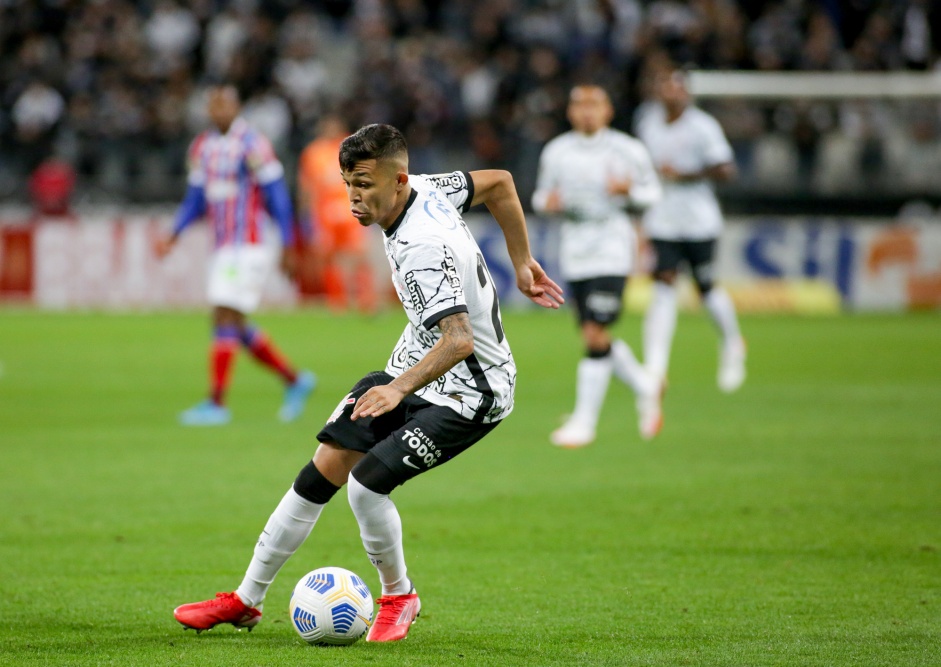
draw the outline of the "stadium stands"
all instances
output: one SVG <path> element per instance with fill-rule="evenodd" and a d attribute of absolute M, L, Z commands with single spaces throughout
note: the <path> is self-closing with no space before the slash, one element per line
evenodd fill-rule
<path fill-rule="evenodd" d="M 161 201 L 177 197 L 182 188 L 184 148 L 203 123 L 201 98 L 208 82 L 221 79 L 236 80 L 246 95 L 246 115 L 269 134 L 290 165 L 311 134 L 314 121 L 328 108 L 343 108 L 353 126 L 366 121 L 388 121 L 407 129 L 417 172 L 462 166 L 511 168 L 526 199 L 540 146 L 563 127 L 565 91 L 574 79 L 593 78 L 610 88 L 618 107 L 618 124 L 629 130 L 634 110 L 645 98 L 649 74 L 668 57 L 697 68 L 778 71 L 891 71 L 935 68 L 941 32 L 936 5 L 915 0 L 888 2 L 827 2 L 716 0 L 332 0 L 250 0 L 53 2 L 33 0 L 1 4 L 0 18 L 0 196 L 17 198 L 33 168 L 51 155 L 67 160 L 78 170 L 78 194 L 86 201 Z M 941 150 L 938 104 L 931 102 L 784 102 L 756 106 L 730 101 L 710 102 L 710 108 L 724 123 L 735 146 L 746 189 L 820 193 L 872 191 L 872 187 L 939 194 L 941 182 L 924 178 Z"/>

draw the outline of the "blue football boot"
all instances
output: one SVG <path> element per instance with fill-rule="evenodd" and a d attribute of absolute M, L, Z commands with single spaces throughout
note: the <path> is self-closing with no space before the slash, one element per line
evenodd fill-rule
<path fill-rule="evenodd" d="M 295 382 L 286 388 L 283 403 L 278 412 L 279 419 L 283 422 L 290 422 L 296 420 L 303 412 L 308 398 L 317 385 L 316 377 L 311 371 L 301 371 L 297 376 Z"/>
<path fill-rule="evenodd" d="M 218 405 L 210 399 L 206 400 L 183 412 L 179 415 L 179 420 L 182 425 L 191 426 L 214 426 L 228 424 L 231 420 L 231 414 L 228 408 Z"/>

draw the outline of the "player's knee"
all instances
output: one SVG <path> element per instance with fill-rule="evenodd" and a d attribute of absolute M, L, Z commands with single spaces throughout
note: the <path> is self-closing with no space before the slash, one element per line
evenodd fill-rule
<path fill-rule="evenodd" d="M 697 271 L 693 273 L 694 282 L 701 297 L 705 297 L 710 293 L 714 286 L 714 283 L 712 279 L 711 270 L 706 268 L 701 271 Z"/>
<path fill-rule="evenodd" d="M 304 499 L 317 504 L 325 504 L 339 491 L 339 487 L 328 480 L 317 468 L 311 460 L 301 470 L 297 476 L 293 485 L 294 491 Z"/>
<path fill-rule="evenodd" d="M 677 277 L 677 270 L 662 270 L 654 272 L 653 277 L 655 281 L 673 286 Z"/>
<path fill-rule="evenodd" d="M 609 343 L 604 347 L 596 347 L 598 348 L 587 347 L 585 353 L 585 357 L 592 359 L 602 359 L 608 357 L 611 352 L 611 344 Z"/>
<path fill-rule="evenodd" d="M 586 354 L 590 357 L 604 357 L 610 352 L 611 342 L 606 324 L 590 321 L 586 321 L 582 327 L 582 337 L 586 347 Z"/>
<path fill-rule="evenodd" d="M 376 499 L 376 496 L 386 495 L 388 494 L 380 494 L 370 489 L 357 480 L 352 471 L 349 476 L 347 487 L 348 498 L 351 507 L 354 511 L 354 514 Z"/>
<path fill-rule="evenodd" d="M 388 495 L 402 482 L 396 478 L 392 470 L 375 456 L 366 456 L 356 464 L 350 472 L 349 479 L 354 480 L 361 486 L 377 494 Z M 351 484 L 350 493 L 353 493 Z M 353 500 L 351 494 L 351 505 Z"/>

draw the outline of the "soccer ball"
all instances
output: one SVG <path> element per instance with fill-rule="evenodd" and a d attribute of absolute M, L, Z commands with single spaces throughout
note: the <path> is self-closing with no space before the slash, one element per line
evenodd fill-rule
<path fill-rule="evenodd" d="M 373 617 L 373 605 L 371 593 L 362 578 L 350 571 L 337 567 L 323 567 L 310 572 L 300 579 L 293 591 L 289 606 L 292 625 L 301 637 L 310 644 L 343 646 L 353 644 L 368 631 Z"/>

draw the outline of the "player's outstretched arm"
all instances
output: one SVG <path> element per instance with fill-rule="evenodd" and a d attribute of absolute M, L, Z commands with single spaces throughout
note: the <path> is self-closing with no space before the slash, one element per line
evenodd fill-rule
<path fill-rule="evenodd" d="M 158 258 L 162 259 L 171 251 L 180 235 L 191 223 L 205 214 L 206 204 L 205 190 L 201 185 L 189 184 L 183 201 L 177 213 L 172 231 L 155 242 L 155 250 Z"/>
<path fill-rule="evenodd" d="M 523 209 L 511 174 L 502 170 L 481 170 L 469 172 L 474 184 L 474 197 L 471 205 L 485 204 L 502 229 L 510 257 L 516 273 L 517 285 L 521 292 L 538 305 L 549 308 L 558 308 L 564 301 L 561 288 L 549 277 L 531 254 Z"/>

